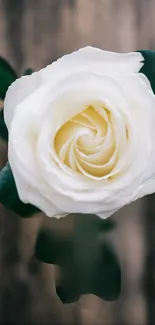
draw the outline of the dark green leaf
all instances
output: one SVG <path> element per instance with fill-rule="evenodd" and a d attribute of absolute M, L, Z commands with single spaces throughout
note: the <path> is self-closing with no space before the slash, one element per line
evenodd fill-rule
<path fill-rule="evenodd" d="M 18 195 L 15 183 L 11 169 L 8 163 L 0 172 L 0 203 L 2 203 L 6 208 L 15 212 L 19 215 L 23 217 L 29 217 L 33 215 L 35 213 L 39 211 L 37 208 L 29 204 L 25 204 L 21 202 Z"/>
<path fill-rule="evenodd" d="M 150 81 L 153 92 L 155 93 L 155 51 L 147 50 L 141 50 L 137 52 L 139 52 L 143 55 L 144 59 L 144 64 L 142 68 L 141 67 L 141 72 L 146 75 L 146 76 L 149 80 Z"/>
<path fill-rule="evenodd" d="M 4 119 L 3 110 L 0 110 L 0 136 L 3 140 L 8 141 L 8 132 Z"/>
<path fill-rule="evenodd" d="M 101 232 L 108 232 L 114 230 L 116 226 L 115 222 L 110 218 L 103 220 L 100 219 L 100 227 L 99 227 Z"/>
<path fill-rule="evenodd" d="M 36 247 L 36 255 L 38 259 L 46 263 L 53 264 L 61 264 L 65 255 L 66 257 L 71 248 L 72 244 L 72 242 L 61 236 L 60 238 L 54 231 L 50 230 L 52 229 L 43 228 L 40 232 L 37 240 Z"/>
<path fill-rule="evenodd" d="M 50 229 L 42 229 L 39 234 L 36 245 L 36 255 L 38 259 L 47 263 L 57 264 L 60 267 L 62 276 L 61 281 L 57 289 L 57 293 L 63 303 L 70 303 L 78 300 L 81 295 L 88 294 L 94 294 L 105 300 L 113 300 L 118 298 L 121 287 L 121 273 L 120 266 L 113 249 L 111 245 L 100 237 L 100 229 L 101 219 L 93 215 L 81 215 L 77 214 L 75 220 L 75 225 L 74 230 L 70 238 L 60 237 Z M 103 221 L 101 222 L 105 223 L 108 221 Z"/>
<path fill-rule="evenodd" d="M 4 99 L 8 88 L 12 83 L 13 82 L 16 80 L 17 76 L 16 72 L 14 70 L 6 60 L 2 58 L 0 58 L 0 99 Z"/>
<path fill-rule="evenodd" d="M 30 68 L 28 68 L 24 71 L 23 75 L 31 75 L 33 72 L 34 71 Z"/>

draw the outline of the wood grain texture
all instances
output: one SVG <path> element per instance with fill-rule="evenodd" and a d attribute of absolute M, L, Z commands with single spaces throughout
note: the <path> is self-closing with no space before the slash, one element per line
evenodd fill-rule
<path fill-rule="evenodd" d="M 55 284 L 54 267 L 38 263 L 32 256 L 34 252 L 34 244 L 38 229 L 45 218 L 39 215 L 30 220 L 22 220 L 17 216 L 7 211 L 1 206 L 0 211 L 0 279 L 0 324 L 4 325 L 23 324 L 90 324 L 95 325 L 100 324 L 124 324 L 141 325 L 146 324 L 146 301 L 142 283 L 146 253 L 146 237 L 143 220 L 143 212 L 144 202 L 142 200 L 118 212 L 116 218 L 118 228 L 112 239 L 115 243 L 123 268 L 123 280 L 122 295 L 118 302 L 112 303 L 105 303 L 96 297 L 90 296 L 81 297 L 80 302 L 75 305 L 63 306 L 55 295 Z M 87 45 L 97 46 L 107 50 L 112 50 L 121 52 L 147 48 L 155 49 L 155 0 L 0 0 L 0 54 L 8 59 L 17 70 L 20 75 L 25 68 L 31 67 L 35 70 L 42 68 L 64 54 Z M 3 167 L 7 158 L 7 149 L 5 144 L 0 141 L 0 167 Z"/>

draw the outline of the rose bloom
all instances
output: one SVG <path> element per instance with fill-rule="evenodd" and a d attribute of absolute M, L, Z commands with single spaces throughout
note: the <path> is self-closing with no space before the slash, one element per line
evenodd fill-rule
<path fill-rule="evenodd" d="M 142 55 L 138 53 L 123 54 L 108 52 L 92 47 L 87 47 L 63 57 L 40 71 L 16 80 L 10 87 L 7 93 L 4 105 L 4 114 L 9 133 L 8 157 L 14 177 L 20 199 L 24 202 L 33 204 L 44 212 L 49 217 L 59 217 L 71 213 L 95 214 L 102 218 L 108 217 L 120 208 L 138 198 L 155 191 L 155 98 L 148 80 L 144 75 L 139 72 L 144 62 Z"/>

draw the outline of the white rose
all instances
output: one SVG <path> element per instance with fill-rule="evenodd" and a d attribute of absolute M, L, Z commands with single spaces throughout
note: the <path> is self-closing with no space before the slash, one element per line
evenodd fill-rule
<path fill-rule="evenodd" d="M 50 217 L 74 213 L 95 214 L 105 219 L 123 206 L 138 198 L 155 191 L 155 97 L 151 89 L 149 81 L 139 71 L 143 64 L 143 56 L 139 53 L 120 54 L 105 51 L 95 48 L 87 47 L 63 57 L 47 67 L 29 76 L 24 76 L 13 83 L 7 92 L 4 108 L 5 119 L 9 132 L 9 141 L 8 156 L 15 180 L 20 199 L 26 203 L 30 203 L 38 207 Z"/>

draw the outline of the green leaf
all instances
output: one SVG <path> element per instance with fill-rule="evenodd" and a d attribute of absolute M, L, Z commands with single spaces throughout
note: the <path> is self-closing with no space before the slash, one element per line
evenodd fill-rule
<path fill-rule="evenodd" d="M 31 75 L 33 72 L 34 71 L 30 68 L 28 68 L 24 71 L 23 75 Z"/>
<path fill-rule="evenodd" d="M 15 212 L 19 215 L 23 217 L 29 217 L 38 212 L 39 210 L 35 207 L 32 205 L 28 204 L 24 204 L 19 198 L 14 179 L 9 163 L 7 163 L 7 164 L 0 172 L 0 203 L 2 203 L 6 208 Z"/>
<path fill-rule="evenodd" d="M 94 294 L 105 300 L 113 300 L 118 298 L 121 287 L 121 273 L 120 266 L 113 248 L 107 240 L 104 240 L 103 232 L 101 240 L 101 219 L 93 215 L 81 215 L 77 214 L 75 218 L 75 226 L 72 235 L 68 238 L 60 236 L 48 228 L 41 229 L 36 242 L 36 255 L 38 259 L 44 262 L 59 265 L 62 276 L 61 281 L 57 289 L 57 293 L 62 302 L 67 303 L 77 301 L 81 295 L 88 294 Z M 107 222 L 102 219 L 102 223 Z"/>
<path fill-rule="evenodd" d="M 153 92 L 155 93 L 155 51 L 149 50 L 141 50 L 137 52 L 139 52 L 143 55 L 144 59 L 144 63 L 143 67 L 142 67 L 140 72 L 144 74 L 149 80 L 150 81 Z"/>
<path fill-rule="evenodd" d="M 113 218 L 107 218 L 109 219 L 101 220 L 100 218 L 100 227 L 99 227 L 101 232 L 108 232 L 114 230 L 116 226 L 115 222 L 111 219 Z"/>
<path fill-rule="evenodd" d="M 8 132 L 4 119 L 3 109 L 1 110 L 0 111 L 0 136 L 3 140 L 8 141 Z"/>
<path fill-rule="evenodd" d="M 13 68 L 10 65 L 5 59 L 1 58 L 0 59 L 0 99 L 4 99 L 9 86 L 17 79 L 17 75 Z"/>
<path fill-rule="evenodd" d="M 40 232 L 37 239 L 36 246 L 36 255 L 38 259 L 46 263 L 53 264 L 59 264 L 59 265 L 63 264 L 63 258 L 66 257 L 70 250 L 72 245 L 72 241 L 71 240 L 61 236 L 61 237 L 50 229 L 46 228 L 42 228 Z"/>

